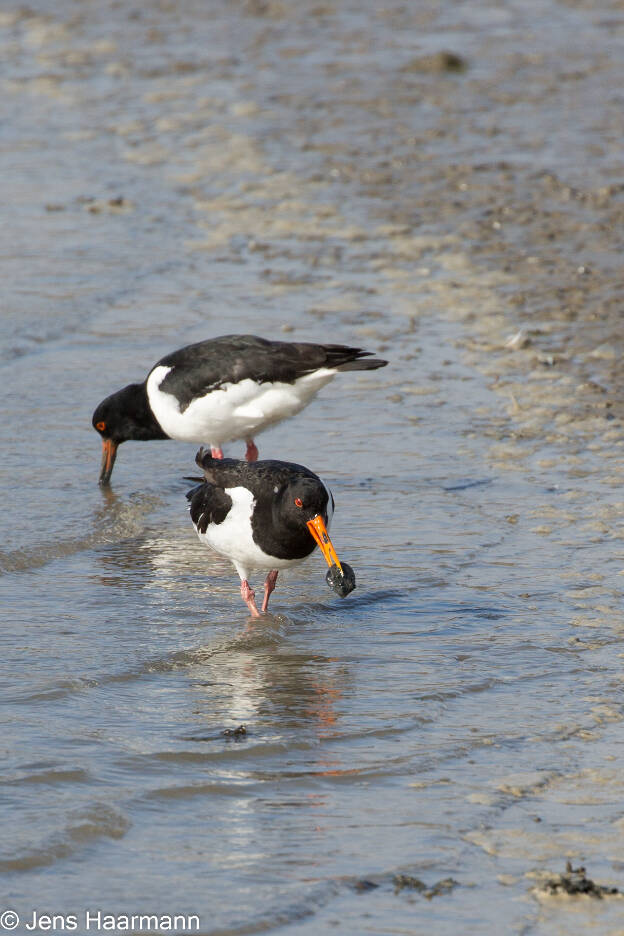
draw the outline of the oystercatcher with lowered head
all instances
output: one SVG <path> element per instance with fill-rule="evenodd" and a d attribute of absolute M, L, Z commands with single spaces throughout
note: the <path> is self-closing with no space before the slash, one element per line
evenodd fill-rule
<path fill-rule="evenodd" d="M 241 579 L 241 595 L 253 618 L 260 616 L 249 580 L 252 569 L 267 570 L 261 611 L 265 613 L 280 570 L 289 568 L 302 562 L 319 546 L 329 566 L 327 582 L 343 598 L 355 588 L 355 577 L 350 565 L 339 560 L 327 531 L 334 509 L 334 498 L 324 482 L 307 468 L 296 464 L 271 460 L 252 462 L 227 458 L 219 459 L 200 448 L 195 461 L 203 469 L 204 477 L 194 488 L 187 493 L 192 521 L 200 540 L 233 563 Z"/>
<path fill-rule="evenodd" d="M 244 438 L 247 444 L 246 459 L 254 462 L 259 455 L 253 439 L 261 431 L 301 411 L 324 386 L 340 371 L 377 369 L 388 362 L 372 357 L 370 352 L 344 345 L 280 342 L 249 335 L 227 335 L 187 346 L 164 357 L 154 365 L 143 382 L 129 385 L 103 400 L 94 411 L 92 422 L 104 442 L 99 484 L 109 484 L 119 444 L 128 440 L 172 439 L 210 445 L 214 457 L 223 457 L 222 443 Z"/>

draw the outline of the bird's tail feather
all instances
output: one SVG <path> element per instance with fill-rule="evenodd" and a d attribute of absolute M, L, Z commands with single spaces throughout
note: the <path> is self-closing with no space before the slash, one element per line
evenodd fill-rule
<path fill-rule="evenodd" d="M 216 464 L 220 464 L 222 460 L 214 458 L 210 450 L 206 449 L 202 446 L 197 453 L 195 460 L 197 465 L 204 471 L 204 478 L 201 480 L 206 480 L 211 483 L 215 483 L 215 479 L 212 468 Z"/>
<path fill-rule="evenodd" d="M 337 369 L 342 372 L 346 371 L 365 370 L 373 370 L 387 365 L 388 361 L 376 358 L 360 358 L 355 360 L 344 363 L 346 364 L 339 365 Z"/>

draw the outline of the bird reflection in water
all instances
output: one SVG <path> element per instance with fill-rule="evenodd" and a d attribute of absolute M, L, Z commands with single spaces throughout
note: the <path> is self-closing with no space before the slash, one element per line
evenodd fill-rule
<path fill-rule="evenodd" d="M 99 550 L 98 558 L 107 571 L 99 578 L 104 585 L 141 589 L 142 617 L 159 623 L 160 629 L 187 625 L 184 640 L 188 648 L 180 647 L 162 660 L 161 673 L 170 667 L 187 673 L 192 692 L 189 719 L 196 734 L 198 719 L 202 724 L 199 738 L 218 737 L 224 728 L 245 723 L 249 737 L 266 738 L 268 743 L 293 741 L 296 750 L 334 738 L 340 719 L 340 702 L 351 683 L 349 668 L 341 659 L 298 647 L 298 633 L 311 626 L 309 605 L 304 620 L 269 614 L 260 619 L 232 619 L 227 613 L 232 603 L 229 562 L 215 555 L 208 559 L 188 527 L 165 534 L 146 533 L 143 525 L 132 518 L 146 514 L 140 500 L 123 501 L 110 490 L 103 491 L 106 501 L 101 513 L 111 530 L 136 527 L 135 535 L 115 544 L 113 549 Z M 307 752 L 304 772 L 327 776 L 342 773 L 340 759 L 323 751 L 322 746 L 317 753 Z M 198 622 L 197 611 L 205 601 L 207 587 L 216 614 Z M 188 650 L 189 629 L 202 644 Z"/>

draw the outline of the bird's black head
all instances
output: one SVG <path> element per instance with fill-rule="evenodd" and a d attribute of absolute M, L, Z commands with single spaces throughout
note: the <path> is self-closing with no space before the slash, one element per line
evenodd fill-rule
<path fill-rule="evenodd" d="M 317 478 L 304 475 L 288 482 L 282 489 L 277 491 L 274 505 L 281 521 L 292 527 L 305 528 L 312 519 L 318 516 L 322 517 L 324 524 L 328 524 L 328 512 L 330 495 L 327 488 Z M 333 514 L 333 501 L 331 511 Z"/>
<path fill-rule="evenodd" d="M 102 466 L 99 481 L 101 485 L 108 484 L 112 473 L 118 446 L 123 442 L 131 439 L 138 440 L 148 440 L 168 438 L 155 419 L 150 409 L 144 384 L 131 384 L 109 396 L 98 405 L 93 414 L 92 425 L 102 438 L 103 444 Z"/>
<path fill-rule="evenodd" d="M 334 505 L 333 496 L 317 477 L 302 476 L 289 482 L 282 491 L 277 506 L 282 522 L 288 523 L 292 528 L 305 529 L 311 538 L 319 547 L 330 568 L 327 575 L 328 584 L 343 598 L 355 589 L 355 576 L 351 567 L 346 563 L 341 563 L 332 544 L 327 528 L 330 519 L 333 514 Z"/>
<path fill-rule="evenodd" d="M 262 548 L 272 556 L 289 559 L 302 559 L 311 554 L 319 540 L 310 526 L 313 521 L 321 524 L 329 542 L 327 531 L 329 496 L 327 489 L 317 477 L 301 466 L 281 462 L 263 461 L 250 464 L 244 462 L 232 464 L 238 465 L 239 476 L 244 477 L 249 490 L 254 493 L 255 503 L 251 520 L 256 542 L 262 542 Z M 223 475 L 227 470 L 227 460 L 223 460 L 222 468 L 214 468 L 215 475 Z M 222 478 L 218 483 L 225 483 Z"/>

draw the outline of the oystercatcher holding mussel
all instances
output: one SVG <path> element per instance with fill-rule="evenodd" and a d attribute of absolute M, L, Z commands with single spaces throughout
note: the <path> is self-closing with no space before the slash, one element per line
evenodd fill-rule
<path fill-rule="evenodd" d="M 187 493 L 192 521 L 200 540 L 233 563 L 241 579 L 241 595 L 253 618 L 260 616 L 249 580 L 253 569 L 267 570 L 261 611 L 265 613 L 280 570 L 290 568 L 304 561 L 318 545 L 329 566 L 326 578 L 329 585 L 343 598 L 355 589 L 355 574 L 348 564 L 339 560 L 329 536 L 328 529 L 334 509 L 334 499 L 329 489 L 320 478 L 304 466 L 275 460 L 251 462 L 227 458 L 219 459 L 200 448 L 195 461 L 203 470 L 204 476 L 194 488 Z"/>

